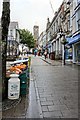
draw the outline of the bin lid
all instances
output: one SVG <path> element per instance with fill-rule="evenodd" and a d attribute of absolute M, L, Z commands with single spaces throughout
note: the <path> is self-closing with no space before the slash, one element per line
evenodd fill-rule
<path fill-rule="evenodd" d="M 16 78 L 17 77 L 18 79 L 19 75 L 17 74 L 11 74 L 10 77 Z"/>

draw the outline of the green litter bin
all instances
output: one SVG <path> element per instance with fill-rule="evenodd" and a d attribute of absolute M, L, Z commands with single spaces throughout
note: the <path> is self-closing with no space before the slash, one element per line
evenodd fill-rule
<path fill-rule="evenodd" d="M 28 84 L 24 82 L 22 82 L 20 86 L 20 94 L 22 95 L 26 95 L 28 92 Z"/>
<path fill-rule="evenodd" d="M 26 88 L 26 86 L 27 84 L 23 81 L 20 86 L 22 88 Z"/>
<path fill-rule="evenodd" d="M 27 91 L 27 89 L 25 88 L 21 88 L 20 91 L 20 95 L 26 95 Z"/>
<path fill-rule="evenodd" d="M 29 68 L 28 68 L 23 72 L 26 73 L 27 80 L 27 84 L 29 88 L 29 83 L 30 77 L 29 72 Z"/>
<path fill-rule="evenodd" d="M 22 72 L 19 76 L 19 78 L 21 82 L 25 81 L 25 83 L 27 79 L 26 74 L 24 71 L 23 74 Z"/>
<path fill-rule="evenodd" d="M 27 80 L 26 71 L 24 71 L 19 75 L 20 83 L 20 95 L 26 95 L 28 87 L 27 82 Z"/>
<path fill-rule="evenodd" d="M 30 77 L 30 74 L 29 73 L 30 69 L 28 67 L 25 72 L 26 72 L 27 82 L 29 88 Z"/>

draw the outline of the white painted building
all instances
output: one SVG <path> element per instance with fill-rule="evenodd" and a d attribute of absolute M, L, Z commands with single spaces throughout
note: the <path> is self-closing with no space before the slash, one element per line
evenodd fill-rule
<path fill-rule="evenodd" d="M 45 48 L 47 43 L 46 38 L 46 31 L 43 31 L 42 42 L 42 46 L 44 50 Z"/>
<path fill-rule="evenodd" d="M 43 31 L 38 38 L 38 50 L 42 50 L 43 42 Z"/>
<path fill-rule="evenodd" d="M 19 44 L 20 41 L 18 29 L 19 29 L 18 22 L 10 22 L 8 33 L 8 40 L 14 40 L 18 42 Z"/>
<path fill-rule="evenodd" d="M 8 41 L 7 50 L 8 50 L 7 54 L 10 55 L 17 55 L 19 52 L 19 46 L 20 38 L 18 30 L 19 30 L 18 22 L 10 22 L 9 26 L 8 35 Z"/>
<path fill-rule="evenodd" d="M 46 48 L 46 42 L 47 44 L 46 39 L 46 31 L 43 31 L 40 35 L 38 39 L 38 50 L 43 54 Z"/>

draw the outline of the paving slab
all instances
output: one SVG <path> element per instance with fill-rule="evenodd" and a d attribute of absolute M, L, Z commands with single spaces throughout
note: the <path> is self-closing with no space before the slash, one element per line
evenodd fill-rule
<path fill-rule="evenodd" d="M 62 117 L 62 113 L 59 111 L 54 111 L 52 112 L 43 112 L 43 118 L 61 118 Z"/>

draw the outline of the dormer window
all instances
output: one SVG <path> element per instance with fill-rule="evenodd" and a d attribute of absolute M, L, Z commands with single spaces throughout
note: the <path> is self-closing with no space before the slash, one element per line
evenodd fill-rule
<path fill-rule="evenodd" d="M 10 35 L 12 38 L 13 34 L 12 32 L 14 31 L 10 30 Z"/>

